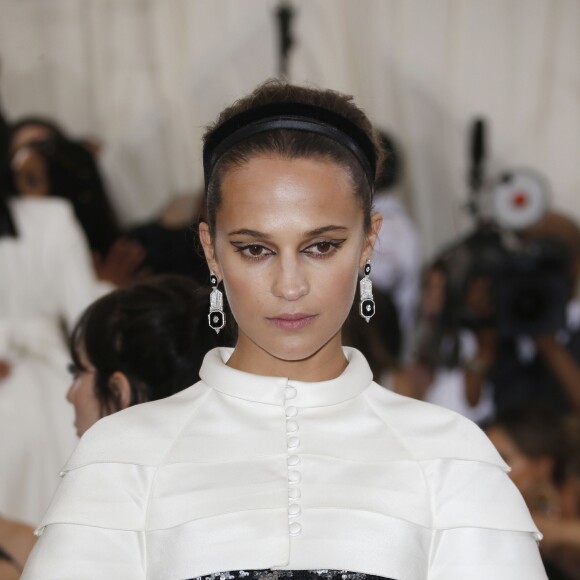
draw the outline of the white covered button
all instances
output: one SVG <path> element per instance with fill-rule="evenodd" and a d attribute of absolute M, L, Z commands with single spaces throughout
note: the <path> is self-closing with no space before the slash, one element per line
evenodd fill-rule
<path fill-rule="evenodd" d="M 301 513 L 301 509 L 299 505 L 300 504 L 292 503 L 294 504 L 290 504 L 288 510 L 288 514 L 291 516 L 297 516 Z"/>
<path fill-rule="evenodd" d="M 295 466 L 299 464 L 300 463 L 300 459 L 299 456 L 295 455 L 290 455 L 287 460 L 288 467 L 289 466 Z"/>
<path fill-rule="evenodd" d="M 295 536 L 300 534 L 302 530 L 302 526 L 297 522 L 292 522 L 289 526 L 289 531 L 290 535 Z"/>
<path fill-rule="evenodd" d="M 288 477 L 288 481 L 293 484 L 299 483 L 301 480 L 301 475 L 299 471 L 293 470 L 289 472 Z"/>
<path fill-rule="evenodd" d="M 285 413 L 287 417 L 294 417 L 296 416 L 298 411 L 296 406 L 289 406 L 285 408 Z"/>
<path fill-rule="evenodd" d="M 288 437 L 287 442 L 288 448 L 293 449 L 297 448 L 298 447 L 300 442 L 298 437 L 296 436 L 292 436 Z"/>
<path fill-rule="evenodd" d="M 301 497 L 301 492 L 300 488 L 296 487 L 293 487 L 289 489 L 289 493 L 288 494 L 289 498 L 293 500 Z"/>
<path fill-rule="evenodd" d="M 294 433 L 298 431 L 299 427 L 298 428 L 298 423 L 294 420 L 287 420 L 287 432 L 290 433 Z"/>
<path fill-rule="evenodd" d="M 285 399 L 288 400 L 293 399 L 297 396 L 297 392 L 296 388 L 292 387 L 286 387 L 285 390 Z"/>

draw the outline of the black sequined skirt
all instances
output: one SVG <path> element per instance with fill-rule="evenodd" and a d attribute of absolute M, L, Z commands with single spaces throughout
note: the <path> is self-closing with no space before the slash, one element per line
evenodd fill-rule
<path fill-rule="evenodd" d="M 342 570 L 330 570 L 326 569 L 318 570 L 277 570 L 265 569 L 263 570 L 246 570 L 230 571 L 215 573 L 190 579 L 188 580 L 396 580 L 391 578 L 386 578 L 379 576 Z"/>

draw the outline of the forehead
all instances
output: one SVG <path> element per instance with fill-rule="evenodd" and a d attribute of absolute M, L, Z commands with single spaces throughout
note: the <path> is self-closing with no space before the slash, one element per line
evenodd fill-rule
<path fill-rule="evenodd" d="M 281 226 L 300 225 L 307 230 L 322 226 L 328 223 L 340 223 L 347 226 L 362 222 L 363 210 L 355 194 L 351 177 L 346 169 L 330 160 L 306 158 L 289 159 L 276 156 L 258 156 L 240 166 L 229 170 L 222 181 L 222 201 L 217 214 L 217 222 L 235 228 L 239 226 L 263 231 Z"/>
<path fill-rule="evenodd" d="M 40 124 L 30 123 L 32 124 L 27 124 L 19 128 L 11 137 L 11 150 L 14 151 L 17 149 L 34 141 L 49 138 L 53 136 L 53 130 L 46 126 Z"/>

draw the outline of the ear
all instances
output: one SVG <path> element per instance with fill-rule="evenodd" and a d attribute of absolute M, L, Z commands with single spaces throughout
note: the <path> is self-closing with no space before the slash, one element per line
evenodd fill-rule
<path fill-rule="evenodd" d="M 109 377 L 108 385 L 114 395 L 117 406 L 117 410 L 122 410 L 130 406 L 131 400 L 131 385 L 126 375 L 120 371 L 116 371 Z"/>
<path fill-rule="evenodd" d="M 215 249 L 214 242 L 211 235 L 208 224 L 202 221 L 199 226 L 199 237 L 209 269 L 218 276 L 219 280 L 223 278 L 215 253 Z"/>
<path fill-rule="evenodd" d="M 382 215 L 378 212 L 376 212 L 371 215 L 371 221 L 369 230 L 366 235 L 361 257 L 361 261 L 359 265 L 362 268 L 366 262 L 371 258 L 375 244 L 382 226 L 383 220 Z"/>

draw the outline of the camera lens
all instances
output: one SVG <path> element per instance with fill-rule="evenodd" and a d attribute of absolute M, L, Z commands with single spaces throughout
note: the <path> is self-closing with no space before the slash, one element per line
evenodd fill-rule
<path fill-rule="evenodd" d="M 524 322 L 531 322 L 540 319 L 546 311 L 547 303 L 547 298 L 545 292 L 540 288 L 534 288 L 533 286 L 526 288 L 514 296 L 512 307 L 512 311 L 517 318 Z"/>

